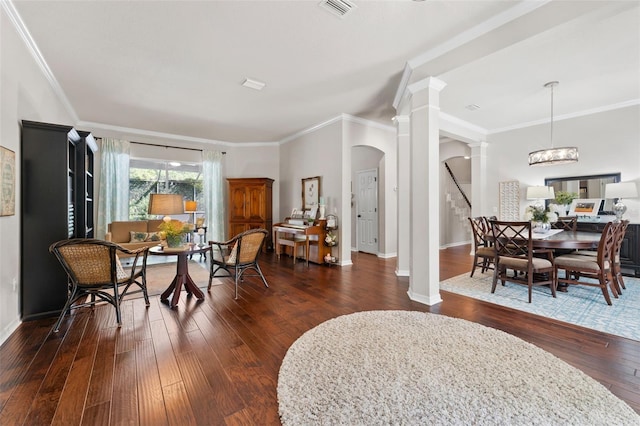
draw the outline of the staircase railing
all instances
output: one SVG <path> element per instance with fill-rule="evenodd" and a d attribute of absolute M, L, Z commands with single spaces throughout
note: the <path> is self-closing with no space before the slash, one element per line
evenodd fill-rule
<path fill-rule="evenodd" d="M 470 211 L 471 209 L 471 204 L 463 189 L 460 186 L 453 172 L 446 162 L 444 164 L 447 171 L 452 180 L 469 209 Z"/>

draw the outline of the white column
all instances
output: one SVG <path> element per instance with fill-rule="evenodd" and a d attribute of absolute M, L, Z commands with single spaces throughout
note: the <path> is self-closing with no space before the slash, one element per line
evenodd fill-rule
<path fill-rule="evenodd" d="M 442 302 L 439 291 L 439 191 L 439 93 L 447 84 L 435 78 L 430 77 L 412 84 L 408 88 L 411 94 L 410 138 L 411 160 L 410 186 L 411 190 L 410 201 L 410 243 L 411 251 L 409 296 L 412 300 L 429 305 L 433 305 Z"/>
<path fill-rule="evenodd" d="M 410 272 L 410 179 L 411 164 L 410 143 L 410 121 L 409 116 L 404 115 L 393 118 L 396 124 L 397 134 L 397 245 L 397 257 L 396 276 L 409 276 Z"/>
<path fill-rule="evenodd" d="M 471 217 L 482 216 L 490 216 L 498 213 L 496 212 L 488 212 L 486 204 L 487 193 L 486 154 L 486 149 L 488 145 L 486 142 L 468 143 L 468 145 L 471 149 L 471 181 L 472 185 L 471 194 L 471 200 L 472 208 Z"/>

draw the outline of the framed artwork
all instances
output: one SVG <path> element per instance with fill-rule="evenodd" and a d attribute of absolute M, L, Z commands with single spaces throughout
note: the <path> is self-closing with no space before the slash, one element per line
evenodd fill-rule
<path fill-rule="evenodd" d="M 0 216 L 6 216 L 15 215 L 15 152 L 4 147 L 0 146 Z"/>
<path fill-rule="evenodd" d="M 580 216 L 596 216 L 600 210 L 603 199 L 576 199 L 572 201 L 570 208 L 569 216 L 573 216 L 577 215 Z"/>
<path fill-rule="evenodd" d="M 309 210 L 318 207 L 319 203 L 320 191 L 320 184 L 321 180 L 320 176 L 319 176 L 302 179 L 302 202 L 303 210 Z"/>

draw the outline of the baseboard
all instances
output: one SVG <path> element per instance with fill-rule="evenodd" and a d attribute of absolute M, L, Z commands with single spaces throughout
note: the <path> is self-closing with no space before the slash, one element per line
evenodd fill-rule
<path fill-rule="evenodd" d="M 452 247 L 455 247 L 470 244 L 473 242 L 470 240 L 468 241 L 459 242 L 447 244 L 440 246 L 440 250 Z"/>
<path fill-rule="evenodd" d="M 395 274 L 399 277 L 409 277 L 410 275 L 410 271 L 408 270 L 404 270 L 396 269 Z"/>
<path fill-rule="evenodd" d="M 4 343 L 19 326 L 22 323 L 19 319 L 15 319 L 15 320 L 8 324 L 0 333 L 0 346 Z"/>
<path fill-rule="evenodd" d="M 390 258 L 397 257 L 397 253 L 379 253 L 378 252 L 377 257 L 386 259 Z"/>

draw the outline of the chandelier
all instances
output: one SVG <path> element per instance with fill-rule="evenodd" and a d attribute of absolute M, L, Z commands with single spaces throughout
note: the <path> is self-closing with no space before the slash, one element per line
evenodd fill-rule
<path fill-rule="evenodd" d="M 577 147 L 571 147 L 553 148 L 553 88 L 560 83 L 557 81 L 551 81 L 543 86 L 551 88 L 551 109 L 550 132 L 551 148 L 530 152 L 528 156 L 528 161 L 530 166 L 543 165 L 549 165 L 573 163 L 578 161 L 578 151 Z"/>

